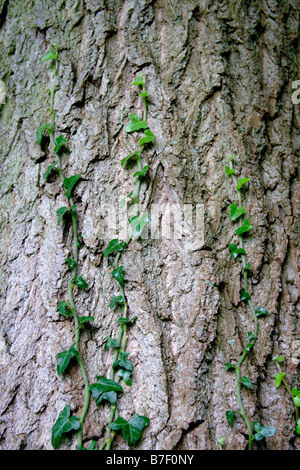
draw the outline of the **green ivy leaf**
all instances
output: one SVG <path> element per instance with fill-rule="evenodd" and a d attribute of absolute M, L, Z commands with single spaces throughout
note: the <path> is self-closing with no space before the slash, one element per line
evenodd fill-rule
<path fill-rule="evenodd" d="M 226 371 L 228 371 L 232 369 L 236 369 L 236 366 L 233 364 L 229 363 L 225 363 L 225 367 Z"/>
<path fill-rule="evenodd" d="M 250 294 L 243 289 L 241 289 L 240 292 L 240 300 L 242 301 L 247 300 L 251 300 L 251 298 Z"/>
<path fill-rule="evenodd" d="M 272 426 L 261 426 L 258 422 L 254 422 L 253 425 L 254 429 L 256 432 L 256 434 L 254 434 L 254 439 L 257 441 L 259 441 L 266 437 L 269 437 L 275 434 L 276 430 L 276 428 Z"/>
<path fill-rule="evenodd" d="M 245 271 L 247 271 L 251 270 L 252 266 L 250 262 L 246 263 L 248 264 L 242 269 Z"/>
<path fill-rule="evenodd" d="M 238 208 L 237 204 L 230 204 L 230 220 L 233 221 L 237 220 L 240 217 L 245 214 L 245 211 L 244 207 L 240 206 Z"/>
<path fill-rule="evenodd" d="M 246 388 L 251 389 L 252 389 L 252 383 L 250 379 L 244 376 L 241 379 L 242 386 L 243 384 Z"/>
<path fill-rule="evenodd" d="M 233 425 L 235 418 L 236 412 L 232 410 L 228 410 L 227 412 L 226 410 L 226 418 L 230 427 L 231 427 L 232 429 Z"/>
<path fill-rule="evenodd" d="M 131 371 L 130 371 L 120 368 L 117 373 L 118 376 L 122 377 L 122 378 L 126 384 L 126 385 L 130 386 L 131 384 Z"/>
<path fill-rule="evenodd" d="M 239 227 L 236 231 L 237 235 L 242 235 L 242 234 L 247 232 L 254 228 L 253 227 L 249 222 L 249 219 L 245 219 L 242 226 Z"/>
<path fill-rule="evenodd" d="M 236 172 L 236 170 L 234 169 L 232 169 L 228 166 L 225 167 L 226 175 L 228 175 L 235 174 Z"/>
<path fill-rule="evenodd" d="M 298 388 L 293 387 L 292 391 L 295 397 L 296 397 L 300 398 L 300 391 L 298 390 L 296 389 Z"/>
<path fill-rule="evenodd" d="M 138 151 L 134 151 L 136 152 L 131 153 L 125 157 L 121 160 L 121 166 L 123 167 L 131 160 L 135 160 L 135 162 L 140 155 L 140 152 Z"/>
<path fill-rule="evenodd" d="M 227 158 L 231 161 L 232 161 L 236 158 L 238 158 L 238 156 L 234 155 L 230 156 Z"/>
<path fill-rule="evenodd" d="M 95 383 L 90 386 L 90 390 L 98 406 L 103 400 L 108 400 L 111 404 L 115 404 L 117 399 L 117 392 L 123 392 L 123 387 L 113 380 L 107 378 L 103 376 L 97 376 L 97 383 Z"/>
<path fill-rule="evenodd" d="M 133 177 L 137 177 L 142 178 L 147 174 L 148 170 L 148 165 L 145 165 L 143 169 L 134 173 Z"/>
<path fill-rule="evenodd" d="M 129 116 L 130 120 L 129 125 L 128 123 L 125 129 L 127 133 L 132 133 L 130 132 L 138 131 L 142 129 L 147 129 L 148 127 L 148 126 L 147 122 L 142 120 L 142 121 L 139 120 L 139 116 L 136 114 L 130 114 Z"/>
<path fill-rule="evenodd" d="M 62 411 L 52 429 L 52 445 L 54 449 L 57 449 L 62 439 L 62 435 L 69 432 L 73 430 L 77 430 L 80 428 L 79 417 L 74 415 L 70 418 L 70 405 L 67 405 Z"/>
<path fill-rule="evenodd" d="M 124 305 L 125 301 L 124 297 L 122 296 L 112 296 L 110 304 L 110 309 L 114 310 L 114 309 L 118 304 L 122 306 Z"/>
<path fill-rule="evenodd" d="M 143 86 L 144 84 L 143 78 L 139 76 L 138 75 L 132 84 L 132 86 Z"/>
<path fill-rule="evenodd" d="M 106 339 L 105 350 L 109 350 L 111 348 L 119 349 L 120 347 L 120 342 L 116 339 L 109 337 L 104 338 Z"/>
<path fill-rule="evenodd" d="M 70 197 L 71 199 L 72 191 L 78 182 L 82 177 L 80 174 L 76 174 L 76 175 L 64 179 L 63 184 L 63 185 L 66 190 L 66 196 L 69 200 Z"/>
<path fill-rule="evenodd" d="M 138 415 L 140 414 L 135 414 L 129 421 L 129 422 L 122 418 L 123 417 L 118 417 L 114 422 L 110 424 L 109 428 L 116 431 L 121 430 L 124 438 L 127 442 L 131 448 L 141 438 L 142 434 L 144 428 L 149 425 L 150 421 L 147 417 Z"/>
<path fill-rule="evenodd" d="M 39 127 L 36 131 L 36 139 L 38 144 L 41 145 L 43 136 L 44 134 L 47 129 L 51 129 L 51 125 L 50 123 L 46 123 L 46 124 Z"/>
<path fill-rule="evenodd" d="M 117 281 L 120 285 L 123 285 L 124 281 L 123 271 L 125 270 L 124 266 L 120 266 L 120 267 L 113 270 L 111 274 Z"/>
<path fill-rule="evenodd" d="M 127 245 L 126 242 L 122 241 L 123 242 L 119 242 L 118 239 L 114 239 L 110 241 L 108 246 L 105 250 L 103 254 L 104 258 L 108 258 L 109 255 L 115 251 L 122 252 L 124 251 Z"/>
<path fill-rule="evenodd" d="M 82 276 L 80 275 L 81 276 L 77 276 L 76 279 L 73 280 L 74 284 L 75 284 L 80 288 L 87 289 L 88 287 L 88 283 L 84 280 Z"/>
<path fill-rule="evenodd" d="M 67 301 L 62 301 L 58 303 L 57 308 L 57 309 L 60 313 L 62 315 L 66 317 L 70 317 L 72 314 L 72 313 L 71 309 Z"/>
<path fill-rule="evenodd" d="M 150 129 L 146 129 L 144 133 L 145 135 L 144 137 L 140 139 L 139 144 L 141 146 L 143 146 L 153 141 L 155 137 L 151 130 Z"/>
<path fill-rule="evenodd" d="M 294 397 L 294 399 L 293 399 L 296 406 L 299 407 L 300 407 L 300 397 Z"/>
<path fill-rule="evenodd" d="M 94 317 L 92 316 L 83 316 L 79 317 L 79 323 L 82 324 L 90 321 L 94 321 Z"/>
<path fill-rule="evenodd" d="M 278 363 L 281 364 L 279 363 L 283 363 L 284 359 L 285 359 L 283 355 L 281 356 L 278 357 L 278 356 L 273 357 L 273 360 Z"/>
<path fill-rule="evenodd" d="M 119 318 L 116 322 L 116 323 L 125 324 L 131 324 L 135 323 L 136 319 L 137 321 L 137 316 L 136 316 L 131 319 L 125 318 Z"/>
<path fill-rule="evenodd" d="M 45 54 L 41 60 L 43 62 L 50 60 L 57 60 L 58 54 L 57 56 L 57 52 L 54 47 L 50 47 L 50 50 Z"/>
<path fill-rule="evenodd" d="M 148 96 L 148 91 L 143 91 L 140 95 L 140 97 L 145 98 L 149 97 Z"/>
<path fill-rule="evenodd" d="M 59 226 L 61 222 L 65 217 L 65 216 L 70 214 L 71 213 L 76 209 L 75 206 L 68 208 L 64 206 L 62 207 L 56 211 L 57 216 L 58 215 L 57 223 Z"/>
<path fill-rule="evenodd" d="M 46 180 L 53 174 L 58 171 L 55 165 L 49 165 L 47 168 L 46 172 L 43 174 L 43 178 Z"/>
<path fill-rule="evenodd" d="M 65 259 L 65 261 L 68 265 L 69 270 L 70 269 L 72 269 L 77 265 L 76 261 L 69 257 Z"/>
<path fill-rule="evenodd" d="M 295 427 L 295 431 L 299 436 L 300 434 L 300 418 L 297 423 L 297 426 Z"/>
<path fill-rule="evenodd" d="M 250 180 L 249 178 L 241 178 L 243 179 L 239 179 L 236 188 L 239 191 L 242 187 L 242 186 Z"/>
<path fill-rule="evenodd" d="M 139 238 L 145 226 L 151 222 L 151 218 L 146 214 L 144 214 L 140 217 L 142 218 L 136 217 L 132 217 L 134 218 L 129 219 L 129 223 L 131 224 L 132 228 L 132 233 L 135 238 Z"/>
<path fill-rule="evenodd" d="M 131 362 L 127 357 L 129 355 L 128 351 L 127 353 L 123 352 L 120 351 L 119 355 L 119 359 L 117 361 L 116 360 L 112 366 L 114 369 L 118 367 L 120 367 L 131 372 L 132 372 L 134 368 Z"/>
<path fill-rule="evenodd" d="M 264 308 L 260 306 L 259 306 L 255 312 L 256 316 L 259 317 L 263 315 L 268 315 L 268 311 Z"/>
<path fill-rule="evenodd" d="M 63 146 L 69 142 L 61 135 L 56 139 L 55 138 L 56 142 L 56 146 L 54 147 L 54 151 L 57 155 L 58 153 Z"/>
<path fill-rule="evenodd" d="M 273 376 L 275 379 L 275 386 L 278 388 L 281 384 L 282 380 L 286 374 L 284 373 L 286 372 L 280 372 L 282 373 L 278 373 Z"/>
<path fill-rule="evenodd" d="M 235 259 L 240 255 L 246 255 L 246 251 L 242 248 L 238 248 L 236 244 L 230 244 L 228 247 L 228 248 L 231 252 L 231 255 L 233 259 Z"/>

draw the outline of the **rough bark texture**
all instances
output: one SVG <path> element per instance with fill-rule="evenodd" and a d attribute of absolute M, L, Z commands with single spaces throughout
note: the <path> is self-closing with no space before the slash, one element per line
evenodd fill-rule
<path fill-rule="evenodd" d="M 57 377 L 55 355 L 75 341 L 72 321 L 62 318 L 55 309 L 58 302 L 66 298 L 70 275 L 64 260 L 69 255 L 70 233 L 57 226 L 55 210 L 66 203 L 58 178 L 46 184 L 41 176 L 54 158 L 50 147 L 41 149 L 35 138 L 36 127 L 50 119 L 47 95 L 50 68 L 40 60 L 54 40 L 60 47 L 59 87 L 55 101 L 57 131 L 70 139 L 70 154 L 62 160 L 66 175 L 81 173 L 85 178 L 78 186 L 75 197 L 79 210 L 79 228 L 86 246 L 80 251 L 80 271 L 90 284 L 90 290 L 77 292 L 76 301 L 80 315 L 95 315 L 95 325 L 85 328 L 80 342 L 91 383 L 98 374 L 106 374 L 111 362 L 111 354 L 104 351 L 104 339 L 115 330 L 116 313 L 109 310 L 109 298 L 119 290 L 111 278 L 111 262 L 101 256 L 107 242 L 99 237 L 103 204 L 115 204 L 132 190 L 132 174 L 120 167 L 120 161 L 132 147 L 133 139 L 126 137 L 124 129 L 129 114 L 136 111 L 138 94 L 130 85 L 138 72 L 145 72 L 149 91 L 149 124 L 156 136 L 156 144 L 147 154 L 151 177 L 142 187 L 143 208 L 152 203 L 202 203 L 205 207 L 205 244 L 201 250 L 185 250 L 183 240 L 148 240 L 132 242 L 122 261 L 126 269 L 126 288 L 131 314 L 139 319 L 130 331 L 128 349 L 135 367 L 133 381 L 120 400 L 120 414 L 128 419 L 135 411 L 151 419 L 138 449 L 217 449 L 217 439 L 226 436 L 226 449 L 244 449 L 247 444 L 246 428 L 240 417 L 230 430 L 224 411 L 237 408 L 234 373 L 225 372 L 224 363 L 236 360 L 245 345 L 246 332 L 254 329 L 250 312 L 239 300 L 241 266 L 229 258 L 228 244 L 235 241 L 235 227 L 228 219 L 228 205 L 237 200 L 234 188 L 224 171 L 228 155 L 238 154 L 241 173 L 252 181 L 243 199 L 255 227 L 245 243 L 254 269 L 250 277 L 250 290 L 255 305 L 263 305 L 271 314 L 260 322 L 259 342 L 241 370 L 254 383 L 254 391 L 242 391 L 249 419 L 277 427 L 277 433 L 262 445 L 270 449 L 300 449 L 300 438 L 294 438 L 294 405 L 283 387 L 275 389 L 273 354 L 285 354 L 288 382 L 299 387 L 299 370 L 290 358 L 300 331 L 297 280 L 297 249 L 299 226 L 297 199 L 296 160 L 299 153 L 299 105 L 292 105 L 292 81 L 299 78 L 299 2 L 295 0 L 220 1 L 164 0 L 56 0 L 0 0 L 0 78 L 6 83 L 7 97 L 0 110 L 1 156 L 0 192 L 1 306 L 0 366 L 1 370 L 0 436 L 2 449 L 51 449 L 51 427 L 66 403 L 77 413 L 83 405 L 83 383 L 76 365 L 62 379 Z M 110 409 L 96 406 L 92 400 L 84 432 L 85 441 L 103 436 Z M 75 448 L 75 440 L 65 438 L 62 448 Z M 127 448 L 120 436 L 114 441 L 115 448 Z"/>

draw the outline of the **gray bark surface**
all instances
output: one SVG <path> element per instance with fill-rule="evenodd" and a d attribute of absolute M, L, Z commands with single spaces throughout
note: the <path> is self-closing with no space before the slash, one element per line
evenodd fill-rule
<path fill-rule="evenodd" d="M 299 152 L 299 106 L 292 103 L 292 81 L 299 78 L 299 1 L 258 1 L 126 0 L 56 0 L 0 0 L 0 77 L 5 83 L 8 95 L 0 110 L 0 195 L 0 372 L 0 445 L 2 449 L 51 449 L 51 429 L 61 409 L 68 403 L 75 414 L 80 412 L 84 398 L 83 380 L 75 364 L 64 377 L 57 377 L 55 356 L 74 342 L 74 324 L 56 311 L 57 302 L 66 299 L 70 274 L 64 261 L 70 254 L 70 231 L 57 225 L 56 209 L 67 204 L 57 177 L 46 183 L 41 176 L 54 160 L 52 149 L 36 144 L 35 130 L 50 119 L 47 91 L 49 84 L 49 66 L 40 62 L 53 40 L 60 48 L 59 87 L 55 97 L 56 131 L 68 137 L 70 153 L 62 159 L 66 176 L 80 172 L 85 179 L 77 186 L 75 199 L 79 212 L 79 229 L 85 244 L 80 251 L 79 270 L 91 287 L 74 295 L 79 314 L 95 316 L 94 324 L 83 329 L 81 347 L 91 384 L 98 375 L 106 375 L 111 363 L 111 353 L 104 350 L 105 338 L 115 332 L 118 315 L 109 309 L 110 296 L 119 292 L 111 276 L 112 261 L 102 258 L 107 241 L 100 237 L 104 204 L 115 204 L 133 189 L 132 172 L 122 169 L 120 163 L 137 142 L 124 131 L 130 113 L 137 112 L 138 94 L 131 84 L 137 73 L 145 72 L 149 93 L 149 125 L 156 137 L 155 145 L 144 155 L 150 167 L 150 178 L 142 185 L 141 200 L 145 212 L 151 203 L 204 204 L 205 245 L 199 250 L 186 250 L 182 240 L 134 240 L 121 260 L 126 269 L 126 290 L 131 315 L 139 318 L 130 330 L 127 350 L 135 367 L 133 381 L 119 400 L 120 415 L 128 419 L 136 412 L 151 418 L 137 449 L 218 449 L 217 439 L 226 436 L 225 449 L 244 449 L 247 444 L 247 430 L 240 416 L 230 429 L 224 411 L 238 408 L 235 392 L 235 375 L 225 371 L 224 363 L 236 361 L 245 346 L 246 332 L 254 329 L 250 311 L 239 300 L 241 266 L 231 259 L 227 246 L 236 241 L 235 228 L 228 218 L 228 205 L 236 201 L 236 192 L 224 170 L 229 155 L 238 154 L 241 175 L 250 177 L 250 185 L 244 196 L 244 205 L 255 228 L 246 239 L 246 248 L 253 266 L 249 288 L 255 306 L 263 305 L 270 315 L 260 321 L 259 341 L 241 369 L 254 383 L 253 391 L 243 390 L 243 398 L 250 420 L 277 427 L 277 433 L 263 444 L 269 449 L 300 449 L 300 438 L 294 438 L 294 405 L 283 387 L 275 389 L 273 354 L 284 354 L 288 383 L 299 388 L 299 367 L 292 357 L 295 341 L 300 340 L 297 256 L 299 239 L 299 186 L 296 169 Z M 96 406 L 92 399 L 84 431 L 84 441 L 103 438 L 110 408 Z M 60 448 L 76 448 L 75 440 L 67 437 Z M 128 448 L 124 440 L 118 435 L 113 448 Z"/>

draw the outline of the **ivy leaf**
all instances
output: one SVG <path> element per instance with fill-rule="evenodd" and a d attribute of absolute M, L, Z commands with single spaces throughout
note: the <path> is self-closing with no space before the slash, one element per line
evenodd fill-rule
<path fill-rule="evenodd" d="M 281 356 L 278 357 L 278 356 L 273 357 L 273 360 L 278 363 L 281 364 L 279 363 L 283 363 L 284 359 L 285 359 L 283 355 Z"/>
<path fill-rule="evenodd" d="M 79 417 L 74 415 L 70 418 L 70 405 L 67 405 L 62 411 L 52 429 L 52 445 L 54 449 L 57 449 L 61 441 L 62 435 L 69 432 L 73 430 L 77 430 L 80 428 Z"/>
<path fill-rule="evenodd" d="M 255 432 L 260 432 L 260 431 L 262 427 L 258 422 L 253 422 L 253 427 Z"/>
<path fill-rule="evenodd" d="M 295 397 L 296 397 L 300 398 L 300 391 L 298 390 L 294 387 L 293 387 L 292 391 Z"/>
<path fill-rule="evenodd" d="M 129 219 L 129 221 L 132 227 L 132 233 L 135 238 L 139 238 L 145 226 L 151 222 L 151 218 L 146 214 L 144 214 L 140 217 L 142 218 L 136 217 L 132 217 L 134 218 Z"/>
<path fill-rule="evenodd" d="M 275 434 L 276 430 L 276 428 L 272 426 L 261 426 L 258 422 L 254 422 L 253 425 L 256 432 L 256 434 L 254 434 L 254 439 L 257 441 L 259 441 L 266 437 L 269 437 Z"/>
<path fill-rule="evenodd" d="M 227 412 L 226 410 L 226 416 L 228 423 L 231 428 L 233 427 L 233 425 L 235 418 L 236 412 L 232 410 L 228 410 Z"/>
<path fill-rule="evenodd" d="M 239 227 L 236 231 L 237 235 L 241 235 L 246 232 L 247 232 L 254 228 L 253 227 L 249 222 L 249 219 L 245 219 L 242 226 Z"/>
<path fill-rule="evenodd" d="M 46 130 L 51 128 L 51 124 L 50 123 L 46 123 L 46 124 L 39 127 L 36 131 L 36 139 L 38 144 L 41 145 L 43 136 Z"/>
<path fill-rule="evenodd" d="M 252 383 L 250 379 L 244 376 L 241 378 L 241 382 L 246 388 L 251 389 L 252 389 Z"/>
<path fill-rule="evenodd" d="M 106 339 L 105 350 L 107 350 L 111 348 L 115 348 L 116 349 L 120 348 L 120 342 L 116 339 L 109 337 L 104 338 Z"/>
<path fill-rule="evenodd" d="M 278 373 L 273 376 L 275 379 L 275 386 L 278 388 L 280 385 L 282 381 L 282 380 L 286 374 L 284 373 L 286 372 L 280 372 L 282 373 Z"/>
<path fill-rule="evenodd" d="M 142 121 L 139 120 L 139 116 L 136 114 L 130 114 L 129 116 L 130 120 L 129 125 L 128 123 L 125 129 L 127 133 L 132 133 L 130 132 L 138 131 L 142 129 L 147 129 L 148 127 L 148 126 L 147 122 L 142 120 Z"/>
<path fill-rule="evenodd" d="M 147 174 L 148 170 L 148 165 L 145 165 L 143 169 L 134 173 L 133 177 L 137 177 L 142 178 Z"/>
<path fill-rule="evenodd" d="M 112 366 L 115 370 L 116 367 L 120 367 L 131 372 L 132 372 L 134 368 L 131 362 L 127 357 L 129 355 L 128 351 L 127 353 L 123 352 L 120 352 L 119 354 L 119 358 L 117 361 L 116 360 Z"/>
<path fill-rule="evenodd" d="M 242 186 L 250 180 L 249 178 L 241 178 L 243 179 L 239 179 L 236 188 L 239 191 L 240 190 Z"/>
<path fill-rule="evenodd" d="M 236 244 L 230 244 L 228 247 L 228 248 L 231 252 L 231 255 L 233 259 L 235 259 L 240 255 L 245 255 L 246 253 L 246 251 L 242 248 L 238 248 Z"/>
<path fill-rule="evenodd" d="M 148 129 L 144 131 L 145 135 L 144 137 L 140 139 L 139 144 L 141 146 L 143 146 L 153 141 L 155 137 L 151 130 L 149 129 Z"/>
<path fill-rule="evenodd" d="M 225 167 L 226 175 L 228 175 L 235 174 L 236 172 L 236 170 L 234 169 L 232 169 L 228 166 Z"/>
<path fill-rule="evenodd" d="M 233 364 L 229 363 L 225 363 L 225 367 L 226 371 L 229 371 L 231 369 L 236 369 L 236 366 Z"/>
<path fill-rule="evenodd" d="M 83 316 L 79 317 L 79 323 L 82 324 L 90 321 L 94 321 L 94 317 L 92 316 Z"/>
<path fill-rule="evenodd" d="M 78 353 L 75 349 L 73 344 L 68 351 L 63 351 L 56 356 L 57 360 L 57 372 L 59 376 L 62 375 L 67 368 L 69 364 L 71 359 L 74 357 L 78 358 Z"/>
<path fill-rule="evenodd" d="M 103 254 L 103 255 L 106 259 L 113 251 L 123 252 L 127 245 L 126 246 L 126 242 L 122 241 L 123 242 L 119 242 L 118 239 L 114 239 L 110 241 L 108 246 L 105 250 Z"/>
<path fill-rule="evenodd" d="M 69 199 L 71 197 L 73 188 L 74 188 L 77 183 L 82 177 L 80 174 L 76 174 L 76 175 L 64 179 L 63 184 L 63 185 L 66 190 L 66 197 Z"/>
<path fill-rule="evenodd" d="M 256 316 L 259 317 L 263 315 L 268 315 L 268 311 L 264 308 L 260 306 L 259 306 L 255 312 Z"/>
<path fill-rule="evenodd" d="M 297 426 L 295 428 L 296 433 L 299 435 L 300 435 L 300 418 L 297 423 Z"/>
<path fill-rule="evenodd" d="M 134 151 L 136 152 L 131 153 L 125 157 L 121 160 L 121 166 L 123 167 L 131 160 L 138 160 L 136 159 L 140 156 L 140 152 L 138 151 Z"/>
<path fill-rule="evenodd" d="M 144 84 L 143 78 L 139 76 L 138 75 L 132 84 L 132 86 L 143 86 Z"/>
<path fill-rule="evenodd" d="M 111 274 L 117 281 L 120 285 L 123 285 L 124 281 L 123 271 L 125 270 L 124 266 L 120 266 L 120 267 L 113 270 Z"/>
<path fill-rule="evenodd" d="M 144 428 L 149 425 L 150 421 L 147 417 L 139 415 L 140 414 L 135 414 L 129 421 L 129 422 L 122 418 L 123 417 L 118 417 L 114 422 L 110 424 L 109 428 L 116 431 L 121 430 L 124 438 L 127 442 L 130 447 L 131 447 L 141 438 L 142 434 Z"/>
<path fill-rule="evenodd" d="M 131 319 L 125 318 L 119 318 L 116 322 L 116 323 L 125 324 L 132 324 L 137 320 L 137 316 L 136 316 Z"/>
<path fill-rule="evenodd" d="M 64 206 L 62 207 L 56 211 L 57 216 L 58 215 L 57 223 L 59 226 L 61 222 L 65 216 L 71 213 L 75 210 L 75 206 L 68 208 Z"/>
<path fill-rule="evenodd" d="M 242 269 L 245 271 L 247 271 L 251 270 L 252 266 L 250 262 L 246 263 L 248 264 Z"/>
<path fill-rule="evenodd" d="M 43 174 L 43 178 L 46 180 L 53 174 L 57 171 L 57 169 L 55 165 L 49 165 L 47 168 L 46 172 Z"/>
<path fill-rule="evenodd" d="M 88 287 L 88 283 L 84 280 L 82 276 L 80 275 L 81 276 L 77 276 L 76 279 L 73 280 L 74 284 L 75 284 L 80 288 L 87 289 Z"/>
<path fill-rule="evenodd" d="M 50 60 L 57 60 L 58 55 L 57 54 L 57 53 L 53 47 L 51 47 L 49 51 L 45 54 L 41 60 L 43 62 Z"/>
<path fill-rule="evenodd" d="M 293 399 L 296 406 L 299 407 L 300 407 L 300 397 L 294 397 L 294 399 Z"/>
<path fill-rule="evenodd" d="M 123 377 L 122 378 L 126 384 L 126 385 L 130 386 L 131 384 L 131 371 L 126 370 L 121 368 L 120 370 L 119 368 L 117 375 L 121 377 Z"/>
<path fill-rule="evenodd" d="M 246 339 L 248 343 L 251 343 L 253 339 L 254 341 L 256 338 L 256 336 L 251 332 L 247 332 L 247 339 Z"/>
<path fill-rule="evenodd" d="M 227 158 L 231 161 L 232 161 L 236 158 L 238 158 L 238 156 L 234 155 L 230 156 Z"/>
<path fill-rule="evenodd" d="M 63 315 L 67 317 L 70 317 L 72 313 L 71 309 L 68 303 L 69 302 L 64 301 L 60 301 L 57 306 L 57 310 Z"/>
<path fill-rule="evenodd" d="M 135 202 L 135 198 L 133 196 L 132 198 L 133 192 L 131 191 L 127 196 L 120 201 L 120 205 L 119 203 L 120 208 L 123 208 L 124 207 L 126 203 L 126 199 L 129 198 L 131 198 L 132 201 Z"/>
<path fill-rule="evenodd" d="M 117 392 L 123 392 L 122 386 L 117 383 L 113 380 L 107 378 L 103 376 L 97 376 L 97 383 L 95 383 L 90 386 L 90 390 L 98 406 L 103 400 L 108 400 L 111 404 L 115 404 L 117 399 Z"/>
<path fill-rule="evenodd" d="M 238 208 L 237 204 L 230 204 L 230 220 L 232 221 L 236 220 L 244 214 L 245 214 L 245 210 L 244 207 L 240 206 Z"/>
<path fill-rule="evenodd" d="M 122 306 L 123 305 L 124 305 L 125 300 L 123 296 L 112 296 L 110 304 L 110 309 L 114 310 L 114 309 L 118 304 Z"/>
<path fill-rule="evenodd" d="M 240 292 L 240 300 L 242 301 L 247 300 L 251 300 L 251 297 L 249 293 L 243 289 L 241 289 Z"/>
<path fill-rule="evenodd" d="M 148 97 L 148 91 L 143 91 L 140 95 L 140 97 L 144 98 Z"/>
<path fill-rule="evenodd" d="M 69 257 L 65 259 L 65 261 L 68 265 L 69 270 L 70 269 L 72 269 L 77 265 L 76 261 Z"/>
<path fill-rule="evenodd" d="M 61 148 L 61 147 L 68 143 L 68 142 L 61 134 L 56 140 L 55 138 L 56 142 L 56 146 L 54 147 L 54 151 L 57 155 Z"/>

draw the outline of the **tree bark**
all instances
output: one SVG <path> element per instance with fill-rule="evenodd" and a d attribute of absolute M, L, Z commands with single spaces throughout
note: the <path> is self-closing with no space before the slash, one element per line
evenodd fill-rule
<path fill-rule="evenodd" d="M 254 390 L 241 392 L 250 421 L 277 427 L 276 434 L 254 448 L 281 449 L 300 449 L 300 438 L 294 436 L 294 406 L 283 385 L 276 389 L 273 376 L 277 371 L 272 355 L 284 354 L 287 383 L 299 388 L 299 368 L 294 352 L 300 338 L 297 258 L 299 227 L 297 160 L 299 153 L 299 105 L 292 103 L 292 82 L 299 77 L 299 2 L 295 0 L 185 1 L 173 0 L 56 0 L 0 0 L 0 77 L 6 85 L 7 97 L 0 110 L 1 134 L 0 214 L 1 298 L 0 368 L 1 372 L 0 441 L 1 449 L 51 449 L 51 429 L 61 409 L 69 403 L 74 414 L 81 410 L 84 398 L 83 381 L 75 364 L 62 378 L 57 376 L 55 355 L 75 341 L 72 321 L 62 318 L 56 310 L 57 303 L 66 298 L 70 274 L 64 261 L 70 254 L 70 231 L 57 225 L 56 210 L 66 203 L 58 178 L 46 183 L 41 176 L 55 159 L 48 145 L 42 148 L 36 143 L 35 130 L 50 119 L 47 91 L 49 84 L 49 66 L 40 62 L 53 40 L 60 48 L 59 85 L 55 98 L 56 130 L 69 139 L 69 154 L 62 159 L 66 176 L 80 172 L 85 179 L 77 186 L 75 197 L 79 213 L 79 230 L 85 243 L 79 254 L 80 271 L 90 284 L 89 290 L 76 293 L 75 300 L 80 315 L 93 315 L 96 321 L 81 334 L 81 347 L 90 383 L 99 375 L 107 375 L 112 355 L 104 350 L 105 338 L 116 332 L 116 314 L 109 309 L 110 296 L 119 292 L 110 277 L 112 262 L 102 257 L 108 240 L 100 236 L 104 206 L 108 203 L 118 208 L 119 200 L 132 190 L 132 174 L 119 165 L 134 142 L 124 133 L 129 114 L 143 111 L 136 89 L 130 86 L 138 73 L 145 73 L 149 94 L 148 122 L 157 139 L 146 155 L 150 178 L 142 184 L 141 199 L 145 212 L 153 204 L 204 204 L 205 244 L 199 249 L 186 249 L 183 239 L 134 240 L 123 257 L 126 274 L 125 288 L 131 315 L 139 317 L 129 331 L 128 351 L 135 367 L 132 384 L 119 399 L 120 415 L 128 419 L 136 412 L 150 418 L 150 424 L 144 431 L 138 449 L 218 449 L 217 440 L 225 436 L 224 449 L 246 449 L 248 432 L 240 416 L 230 429 L 224 411 L 238 408 L 235 390 L 235 375 L 225 371 L 224 363 L 236 361 L 245 346 L 246 331 L 253 331 L 253 320 L 247 306 L 239 301 L 239 289 L 243 287 L 240 264 L 231 259 L 227 245 L 236 241 L 235 228 L 228 218 L 228 205 L 236 202 L 236 192 L 225 171 L 229 155 L 237 154 L 240 175 L 251 179 L 242 201 L 254 228 L 244 243 L 253 267 L 248 284 L 253 303 L 264 306 L 270 314 L 261 320 L 257 344 L 243 365 L 243 374 L 251 378 Z M 103 438 L 109 414 L 108 406 L 97 407 L 92 400 L 84 430 L 84 441 Z M 116 437 L 113 448 L 128 448 L 121 436 Z M 74 438 L 66 438 L 61 448 L 76 448 Z"/>

